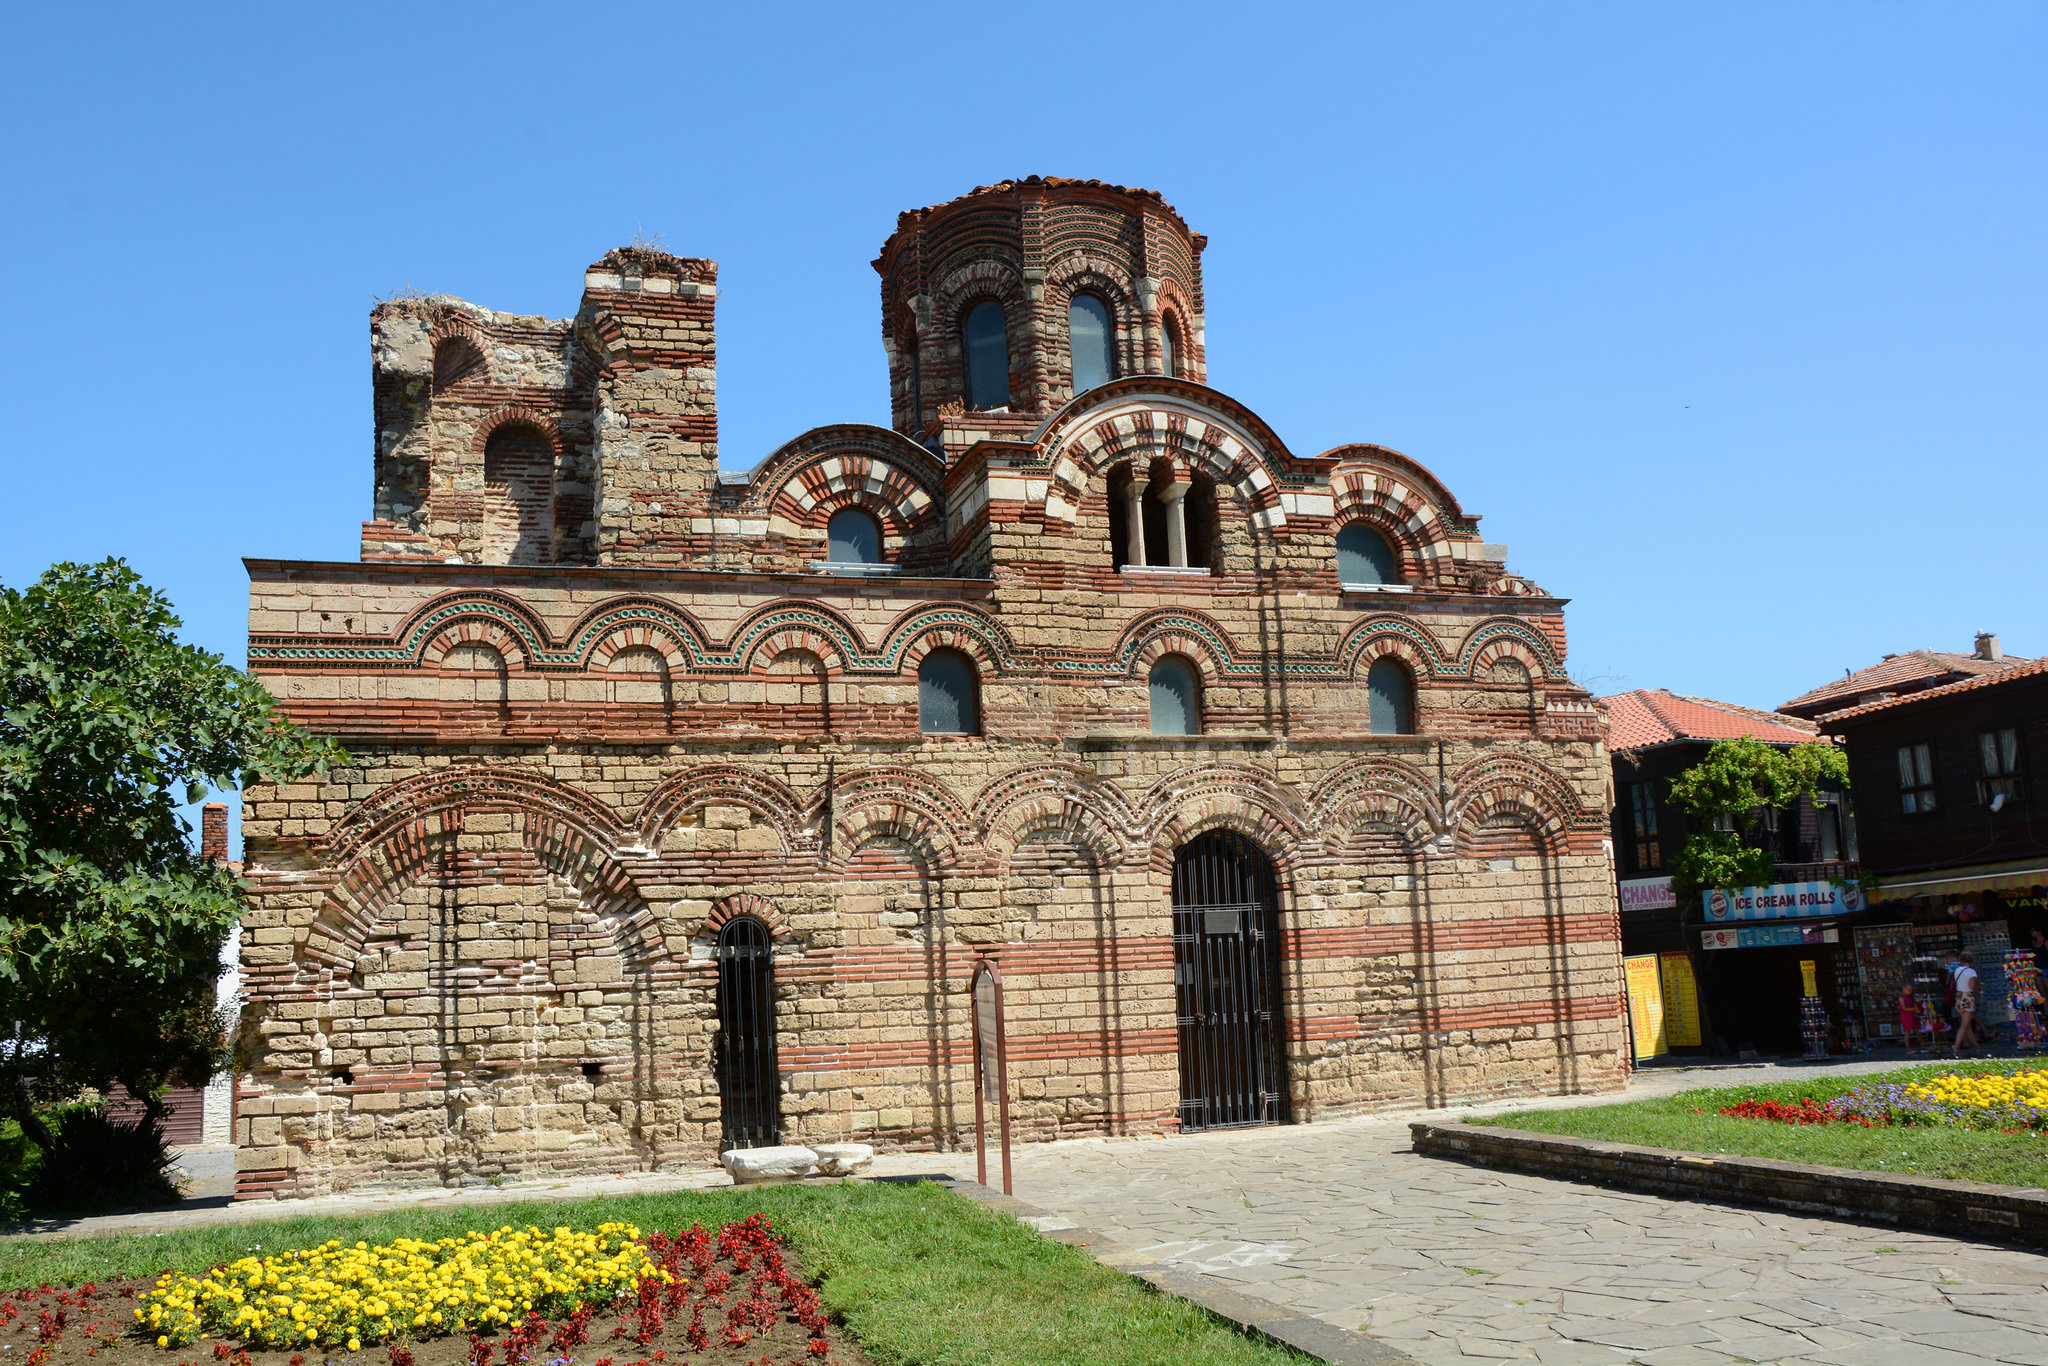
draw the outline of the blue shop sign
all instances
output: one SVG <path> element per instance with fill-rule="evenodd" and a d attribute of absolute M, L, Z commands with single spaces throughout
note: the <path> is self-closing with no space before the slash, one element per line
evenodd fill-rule
<path fill-rule="evenodd" d="M 1703 891 L 1702 896 L 1706 918 L 1710 923 L 1831 916 L 1864 910 L 1863 890 L 1854 883 L 1839 888 L 1827 881 L 1773 884 L 1769 886 Z"/>

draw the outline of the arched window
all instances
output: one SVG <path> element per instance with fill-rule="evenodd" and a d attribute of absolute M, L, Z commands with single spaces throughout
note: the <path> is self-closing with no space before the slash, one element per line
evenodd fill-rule
<path fill-rule="evenodd" d="M 1179 349 L 1176 324 L 1170 316 L 1163 320 L 1161 333 L 1163 373 L 1170 377 L 1178 377 L 1178 362 L 1177 357 Z"/>
<path fill-rule="evenodd" d="M 719 969 L 716 1007 L 719 1023 L 715 1059 L 721 1101 L 722 1139 L 728 1147 L 756 1147 L 780 1143 L 779 1081 L 774 1024 L 773 948 L 770 927 L 749 915 L 730 919 L 720 930 L 715 950 Z"/>
<path fill-rule="evenodd" d="M 919 730 L 926 734 L 974 734 L 979 732 L 977 682 L 974 664 L 964 653 L 949 649 L 937 649 L 928 654 L 919 667 Z"/>
<path fill-rule="evenodd" d="M 1354 522 L 1342 528 L 1336 536 L 1339 581 L 1343 584 L 1393 584 L 1399 582 L 1398 559 L 1386 538 L 1369 526 Z"/>
<path fill-rule="evenodd" d="M 1006 319 L 1001 305 L 993 300 L 984 300 L 968 311 L 963 324 L 963 344 L 966 372 L 966 406 L 971 409 L 1007 407 L 1010 401 Z"/>
<path fill-rule="evenodd" d="M 1168 655 L 1158 660 L 1150 671 L 1150 730 L 1154 735 L 1196 735 L 1202 732 L 1199 676 L 1193 666 L 1184 656 Z"/>
<path fill-rule="evenodd" d="M 846 508 L 834 514 L 828 522 L 828 561 L 835 563 L 874 564 L 881 563 L 881 526 L 872 515 L 860 509 Z"/>
<path fill-rule="evenodd" d="M 1107 383 L 1114 378 L 1110 313 L 1105 303 L 1095 295 L 1083 293 L 1074 296 L 1069 307 L 1069 331 L 1073 378 L 1073 392 L 1076 396 Z"/>
<path fill-rule="evenodd" d="M 1367 678 L 1371 730 L 1373 734 L 1412 734 L 1414 730 L 1414 685 L 1407 668 L 1393 657 L 1381 657 L 1370 666 Z"/>

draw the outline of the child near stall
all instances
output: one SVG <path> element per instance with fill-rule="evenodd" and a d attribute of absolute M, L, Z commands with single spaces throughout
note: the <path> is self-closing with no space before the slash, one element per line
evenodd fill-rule
<path fill-rule="evenodd" d="M 1907 1054 L 1918 1052 L 1915 1041 L 1919 1025 L 1917 1018 L 1917 1005 L 1912 986 L 1909 982 L 1902 987 L 1898 1001 L 1899 1022 Z"/>

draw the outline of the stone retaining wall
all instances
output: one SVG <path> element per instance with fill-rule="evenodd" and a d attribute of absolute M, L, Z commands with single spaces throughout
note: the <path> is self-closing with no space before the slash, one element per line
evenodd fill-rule
<path fill-rule="evenodd" d="M 2048 1246 L 2048 1190 L 1860 1171 L 1751 1157 L 1702 1154 L 1634 1146 L 1566 1136 L 1479 1125 L 1415 1123 L 1410 1126 L 1416 1153 L 1483 1166 L 1675 1196 L 1787 1210 L 1982 1240 Z"/>

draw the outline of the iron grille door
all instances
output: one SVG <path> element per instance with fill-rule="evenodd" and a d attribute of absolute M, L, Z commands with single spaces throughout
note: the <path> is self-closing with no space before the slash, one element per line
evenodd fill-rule
<path fill-rule="evenodd" d="M 1182 1088 L 1181 1121 L 1186 1130 L 1276 1123 L 1286 1119 L 1286 1095 L 1281 1037 L 1276 880 L 1270 860 L 1253 842 L 1234 832 L 1219 831 L 1197 838 L 1177 852 L 1172 892 L 1178 1030 Z"/>
<path fill-rule="evenodd" d="M 716 951 L 719 967 L 717 1008 L 720 1022 L 716 1058 L 722 1110 L 722 1137 L 725 1148 L 769 1146 L 780 1143 L 779 1086 L 774 1034 L 772 949 L 769 928 L 759 920 L 742 916 L 727 923 L 720 931 Z"/>

